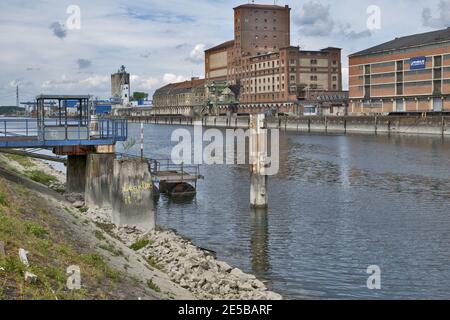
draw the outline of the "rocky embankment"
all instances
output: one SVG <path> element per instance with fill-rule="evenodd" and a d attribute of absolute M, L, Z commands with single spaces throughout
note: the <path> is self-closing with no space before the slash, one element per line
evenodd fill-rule
<path fill-rule="evenodd" d="M 266 286 L 253 275 L 245 273 L 237 268 L 233 268 L 225 262 L 216 260 L 211 253 L 200 249 L 187 240 L 170 230 L 157 230 L 144 234 L 134 228 L 125 227 L 118 229 L 117 235 L 129 245 L 141 241 L 149 240 L 148 245 L 137 252 L 150 263 L 168 274 L 172 281 L 187 289 L 200 299 L 251 300 L 278 300 L 282 299 L 281 295 L 267 290 Z"/>
<path fill-rule="evenodd" d="M 233 268 L 225 262 L 216 260 L 211 252 L 199 248 L 190 241 L 177 234 L 173 231 L 160 228 L 147 232 L 141 230 L 135 227 L 125 226 L 119 228 L 109 223 L 109 209 L 90 208 L 83 214 L 99 226 L 103 226 L 104 231 L 114 238 L 119 240 L 128 247 L 135 249 L 137 254 L 153 268 L 157 269 L 167 274 L 172 281 L 191 292 L 197 299 L 250 300 L 281 300 L 282 296 L 267 289 L 266 285 L 253 275 L 245 273 L 237 268 Z"/>

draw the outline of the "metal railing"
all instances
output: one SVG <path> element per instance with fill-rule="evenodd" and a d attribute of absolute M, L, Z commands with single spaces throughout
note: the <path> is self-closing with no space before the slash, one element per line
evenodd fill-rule
<path fill-rule="evenodd" d="M 181 181 L 188 180 L 197 179 L 201 179 L 203 178 L 200 172 L 200 165 L 193 165 L 175 164 L 169 159 L 160 159 L 142 158 L 141 156 L 122 153 L 116 153 L 116 158 L 127 158 L 142 159 L 148 162 L 150 172 L 152 175 L 156 175 L 162 172 L 170 172 L 177 173 L 181 177 Z"/>
<path fill-rule="evenodd" d="M 19 138 L 26 140 L 27 136 L 31 140 L 45 141 L 46 140 L 103 140 L 126 141 L 128 134 L 128 127 L 127 120 L 123 119 L 99 119 L 91 122 L 89 126 L 81 123 L 78 119 L 68 119 L 64 123 L 57 119 L 46 119 L 43 127 L 39 127 L 36 119 L 0 119 L 0 137 L 6 140 L 10 138 L 11 140 Z M 55 138 L 48 139 L 49 134 L 53 134 Z"/>
<path fill-rule="evenodd" d="M 160 172 L 164 171 L 169 172 L 177 172 L 190 176 L 201 177 L 200 172 L 200 165 L 196 165 L 174 164 L 170 159 L 149 159 L 151 167 L 151 172 Z"/>

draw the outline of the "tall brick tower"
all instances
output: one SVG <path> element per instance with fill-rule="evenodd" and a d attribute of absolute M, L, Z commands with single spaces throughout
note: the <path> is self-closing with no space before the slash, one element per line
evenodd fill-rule
<path fill-rule="evenodd" d="M 243 58 L 273 52 L 277 52 L 281 48 L 290 47 L 290 13 L 291 9 L 287 6 L 255 4 L 245 4 L 234 8 L 234 47 L 231 78 L 235 83 L 239 80 L 242 69 Z"/>

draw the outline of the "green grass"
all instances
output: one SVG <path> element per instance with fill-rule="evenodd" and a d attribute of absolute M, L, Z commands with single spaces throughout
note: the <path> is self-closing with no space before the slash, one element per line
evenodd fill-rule
<path fill-rule="evenodd" d="M 2 192 L 0 192 L 0 205 L 7 206 L 8 206 L 8 200 L 6 194 Z"/>
<path fill-rule="evenodd" d="M 26 222 L 25 223 L 25 227 L 28 232 L 38 238 L 43 239 L 47 237 L 48 233 L 48 231 L 44 228 L 33 222 L 28 221 Z"/>
<path fill-rule="evenodd" d="M 94 233 L 95 237 L 99 240 L 101 240 L 101 241 L 106 239 L 102 232 L 98 230 L 95 230 Z"/>
<path fill-rule="evenodd" d="M 29 170 L 24 173 L 31 179 L 37 182 L 48 186 L 49 185 L 57 181 L 57 178 L 44 172 L 37 170 Z"/>
<path fill-rule="evenodd" d="M 148 262 L 150 266 L 154 268 L 162 271 L 163 269 L 163 268 L 158 262 L 156 258 L 152 256 L 150 256 L 147 258 L 147 262 Z"/>
<path fill-rule="evenodd" d="M 106 244 L 106 245 L 103 244 L 98 247 L 100 248 L 111 253 L 112 255 L 117 257 L 118 256 L 123 256 L 123 252 L 119 249 L 114 246 L 115 245 L 110 244 Z"/>
<path fill-rule="evenodd" d="M 149 279 L 147 282 L 147 286 L 152 290 L 159 293 L 160 291 L 161 293 L 161 290 L 159 286 L 154 283 L 152 279 Z"/>
<path fill-rule="evenodd" d="M 26 168 L 30 168 L 35 166 L 34 164 L 29 157 L 20 155 L 12 154 L 4 154 L 5 157 L 18 163 L 23 167 Z"/>
<path fill-rule="evenodd" d="M 0 257 L 0 267 L 5 270 L 0 272 L 0 299 L 13 300 L 47 300 L 86 299 L 93 300 L 114 298 L 116 291 L 124 277 L 120 272 L 110 267 L 108 263 L 101 255 L 92 252 L 90 247 L 81 245 L 66 237 L 64 230 L 60 229 L 62 223 L 51 214 L 52 210 L 56 210 L 43 198 L 29 192 L 29 190 L 0 178 L 0 193 L 3 199 L 9 206 L 0 205 L 0 238 L 5 244 L 6 257 Z M 67 291 L 67 279 L 66 268 L 71 265 L 78 265 L 82 272 L 82 290 Z M 24 283 L 24 274 L 27 270 L 20 260 L 18 253 L 19 248 L 23 248 L 29 252 L 28 257 L 30 265 L 29 271 L 37 275 L 38 281 L 32 284 Z M 114 250 L 114 254 L 119 254 L 119 250 L 108 246 L 108 250 Z M 63 212 L 64 208 L 58 208 Z"/>
<path fill-rule="evenodd" d="M 150 240 L 146 239 L 140 239 L 131 245 L 130 248 L 135 251 L 137 251 L 149 245 L 150 244 Z"/>
<path fill-rule="evenodd" d="M 110 268 L 104 260 L 102 256 L 96 253 L 92 253 L 88 254 L 82 255 L 81 259 L 86 263 L 92 267 L 103 270 L 105 274 L 109 279 L 113 281 L 117 281 L 120 277 L 120 272 L 117 271 Z"/>
<path fill-rule="evenodd" d="M 0 264 L 5 270 L 5 272 L 9 272 L 17 275 L 20 276 L 24 275 L 26 269 L 25 265 L 21 262 L 18 256 L 6 256 Z"/>

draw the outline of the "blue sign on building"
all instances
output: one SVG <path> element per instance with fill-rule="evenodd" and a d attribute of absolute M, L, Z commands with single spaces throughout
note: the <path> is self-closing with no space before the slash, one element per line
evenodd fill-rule
<path fill-rule="evenodd" d="M 110 105 L 97 105 L 95 108 L 95 113 L 98 114 L 107 114 L 111 113 L 112 109 L 112 106 Z"/>
<path fill-rule="evenodd" d="M 415 57 L 410 59 L 410 69 L 412 70 L 425 69 L 426 67 L 426 57 Z"/>

